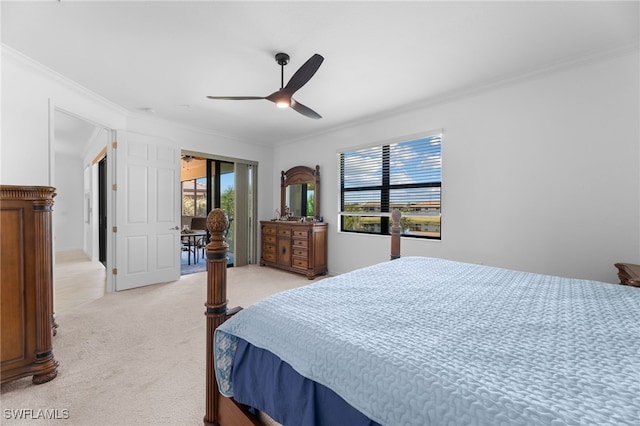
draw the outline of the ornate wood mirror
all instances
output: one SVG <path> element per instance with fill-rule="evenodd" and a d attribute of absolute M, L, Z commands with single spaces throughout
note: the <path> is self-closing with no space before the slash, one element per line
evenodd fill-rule
<path fill-rule="evenodd" d="M 280 213 L 281 217 L 285 217 L 295 219 L 310 217 L 316 219 L 320 218 L 320 176 L 319 167 L 317 164 L 314 169 L 304 166 L 297 166 L 285 171 L 281 171 L 281 198 Z"/>

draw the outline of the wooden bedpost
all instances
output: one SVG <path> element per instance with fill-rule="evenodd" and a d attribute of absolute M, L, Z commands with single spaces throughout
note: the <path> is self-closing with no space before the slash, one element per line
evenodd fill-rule
<path fill-rule="evenodd" d="M 392 260 L 400 258 L 400 238 L 402 229 L 400 225 L 401 212 L 397 209 L 394 209 L 391 215 L 392 220 L 391 235 L 391 254 L 390 259 Z"/>
<path fill-rule="evenodd" d="M 220 398 L 214 371 L 213 340 L 215 329 L 227 319 L 227 312 L 226 280 L 227 276 L 227 252 L 229 247 L 225 240 L 225 233 L 229 225 L 228 215 L 221 209 L 213 209 L 207 217 L 207 225 L 210 235 L 210 241 L 206 248 L 207 276 L 207 299 L 205 304 L 206 328 L 206 410 L 204 420 L 204 425 L 219 426 L 218 410 Z"/>

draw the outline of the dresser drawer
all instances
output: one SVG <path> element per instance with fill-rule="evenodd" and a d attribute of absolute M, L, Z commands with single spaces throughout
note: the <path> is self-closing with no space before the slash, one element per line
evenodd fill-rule
<path fill-rule="evenodd" d="M 265 234 L 263 238 L 263 243 L 274 244 L 275 244 L 276 240 L 276 236 L 274 235 L 269 234 Z"/>
<path fill-rule="evenodd" d="M 274 226 L 263 226 L 263 233 L 268 235 L 269 234 L 275 235 L 276 233 L 276 227 Z"/>
<path fill-rule="evenodd" d="M 279 228 L 277 232 L 277 235 L 280 236 L 291 236 L 291 229 L 285 228 Z"/>
<path fill-rule="evenodd" d="M 276 252 L 276 248 L 275 244 L 271 244 L 268 243 L 264 244 L 263 245 L 263 252 L 275 253 Z"/>
<path fill-rule="evenodd" d="M 293 258 L 292 262 L 294 267 L 306 269 L 308 267 L 308 263 L 307 259 L 305 259 Z"/>
<path fill-rule="evenodd" d="M 296 237 L 302 237 L 306 238 L 308 237 L 308 233 L 306 230 L 302 230 L 294 229 L 293 232 L 293 236 Z"/>
<path fill-rule="evenodd" d="M 293 242 L 294 249 L 296 247 L 308 248 L 308 240 L 306 239 L 294 239 Z"/>
<path fill-rule="evenodd" d="M 276 262 L 276 256 L 275 252 L 263 252 L 262 255 L 264 261 L 275 262 Z"/>
<path fill-rule="evenodd" d="M 308 255 L 308 252 L 306 248 L 293 247 L 293 256 L 304 258 L 306 259 Z"/>

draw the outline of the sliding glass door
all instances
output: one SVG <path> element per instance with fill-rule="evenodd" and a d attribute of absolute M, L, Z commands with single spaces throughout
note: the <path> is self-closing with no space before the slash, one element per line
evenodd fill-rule
<path fill-rule="evenodd" d="M 229 266 L 233 265 L 235 257 L 235 227 L 233 222 L 235 218 L 235 167 L 234 163 L 220 160 L 207 159 L 207 170 L 208 182 L 207 186 L 210 190 L 207 198 L 208 204 L 208 212 L 217 207 L 223 209 L 229 217 L 230 225 L 227 235 L 226 240 L 229 245 Z"/>
<path fill-rule="evenodd" d="M 239 266 L 256 262 L 255 229 L 256 213 L 256 205 L 255 200 L 257 196 L 255 185 L 255 181 L 257 174 L 257 164 L 240 160 L 236 162 L 226 159 L 207 158 L 206 155 L 182 155 L 182 168 L 181 172 L 182 192 L 182 222 L 183 228 L 202 229 L 202 224 L 208 213 L 215 208 L 221 208 L 228 214 L 230 225 L 226 238 L 229 248 L 229 264 Z"/>

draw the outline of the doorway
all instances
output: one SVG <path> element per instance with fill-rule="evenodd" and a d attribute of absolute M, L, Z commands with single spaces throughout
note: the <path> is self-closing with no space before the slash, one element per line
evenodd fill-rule
<path fill-rule="evenodd" d="M 61 110 L 52 106 L 51 135 L 52 146 L 50 159 L 52 166 L 51 185 L 55 187 L 57 193 L 53 215 L 54 241 L 54 308 L 58 310 L 101 297 L 106 291 L 106 240 L 103 260 L 98 261 L 97 250 L 93 244 L 98 239 L 92 228 L 97 226 L 97 215 L 92 208 L 98 204 L 93 192 L 97 185 L 97 167 L 89 166 L 91 152 L 99 151 L 109 140 L 107 129 L 75 114 Z M 105 163 L 103 171 L 107 172 Z M 102 202 L 103 207 L 107 202 Z"/>
<path fill-rule="evenodd" d="M 221 208 L 227 213 L 230 223 L 229 229 L 226 236 L 226 240 L 229 245 L 228 260 L 228 266 L 233 266 L 235 262 L 235 229 L 234 225 L 235 213 L 235 164 L 229 161 L 202 157 L 195 155 L 182 155 L 181 162 L 182 228 L 181 275 L 206 270 L 206 262 L 204 258 L 204 247 L 208 241 L 208 233 L 205 225 L 208 212 L 216 208 Z M 203 239 L 190 238 L 189 234 L 197 233 L 199 231 L 205 231 L 207 235 Z"/>

